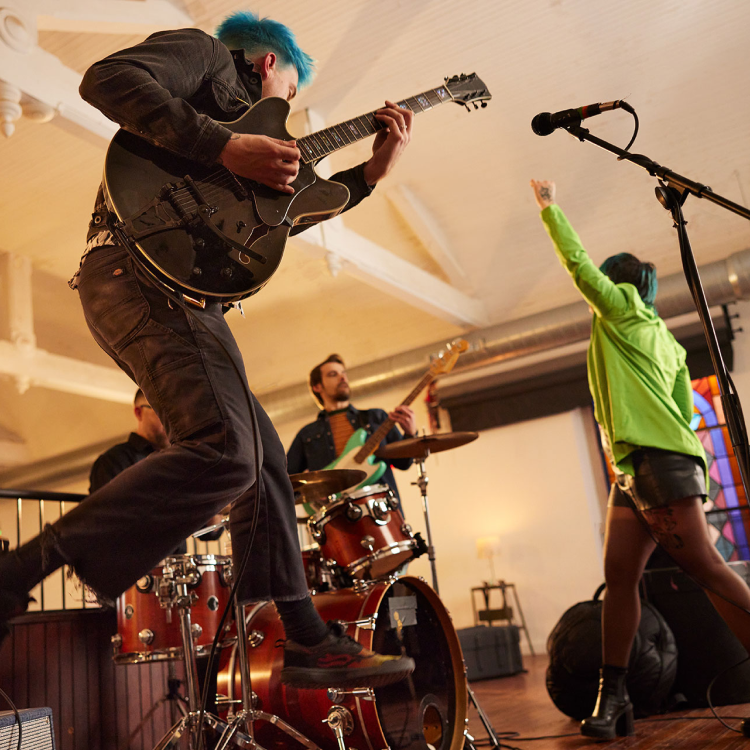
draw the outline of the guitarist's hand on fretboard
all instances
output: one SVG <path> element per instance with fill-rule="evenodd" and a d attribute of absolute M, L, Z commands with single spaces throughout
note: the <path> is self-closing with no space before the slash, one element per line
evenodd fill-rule
<path fill-rule="evenodd" d="M 385 177 L 397 162 L 411 138 L 414 114 L 411 110 L 401 108 L 393 102 L 386 100 L 386 106 L 376 112 L 375 117 L 386 126 L 388 130 L 382 130 L 377 133 L 373 146 L 373 155 L 364 168 L 364 174 L 367 184 L 372 186 Z"/>
<path fill-rule="evenodd" d="M 252 180 L 284 193 L 293 194 L 294 190 L 291 186 L 298 174 L 301 155 L 294 141 L 285 141 L 263 135 L 234 133 L 223 149 L 218 159 L 219 163 L 238 175 Z"/>
<path fill-rule="evenodd" d="M 407 437 L 416 436 L 416 416 L 414 411 L 409 406 L 401 405 L 387 416 L 399 426 Z"/>

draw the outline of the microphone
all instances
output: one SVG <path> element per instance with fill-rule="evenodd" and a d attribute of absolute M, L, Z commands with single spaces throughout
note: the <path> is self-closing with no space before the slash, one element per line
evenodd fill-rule
<path fill-rule="evenodd" d="M 613 109 L 622 108 L 628 110 L 629 105 L 621 99 L 609 102 L 593 104 L 575 109 L 564 110 L 554 113 L 545 112 L 537 115 L 532 119 L 531 126 L 535 135 L 544 136 L 551 134 L 554 130 L 572 125 L 579 125 L 582 120 Z"/>

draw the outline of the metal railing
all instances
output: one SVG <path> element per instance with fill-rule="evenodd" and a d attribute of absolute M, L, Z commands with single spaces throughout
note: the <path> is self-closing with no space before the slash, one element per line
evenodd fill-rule
<path fill-rule="evenodd" d="M 28 490 L 0 489 L 0 537 L 8 540 L 12 549 L 24 543 L 40 533 L 46 524 L 52 523 L 88 497 L 81 494 Z M 36 601 L 30 604 L 29 611 L 49 611 L 77 609 L 100 608 L 95 598 L 72 573 L 67 565 L 53 573 L 31 591 L 31 595 Z M 188 541 L 188 553 L 193 554 L 226 554 L 224 537 L 217 541 L 205 542 L 191 537 Z"/>

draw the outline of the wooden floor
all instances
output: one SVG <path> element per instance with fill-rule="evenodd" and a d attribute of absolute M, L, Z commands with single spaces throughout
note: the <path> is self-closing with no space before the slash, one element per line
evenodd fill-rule
<path fill-rule="evenodd" d="M 750 750 L 750 739 L 726 728 L 712 717 L 709 709 L 675 712 L 661 716 L 636 721 L 636 735 L 601 744 L 578 735 L 578 723 L 557 710 L 548 696 L 545 685 L 546 656 L 526 657 L 523 661 L 528 673 L 500 679 L 476 682 L 472 686 L 481 706 L 490 719 L 496 733 L 517 732 L 519 736 L 500 738 L 504 745 L 531 750 L 549 750 L 591 747 L 599 747 L 608 750 L 727 750 Z M 750 717 L 750 703 L 739 706 L 722 706 L 716 710 L 724 717 Z M 476 713 L 470 710 L 470 731 L 482 745 L 487 737 Z M 521 741 L 522 737 L 528 737 L 573 735 L 532 741 Z M 739 718 L 726 720 L 733 727 L 739 727 Z M 711 717 L 698 721 L 693 717 Z"/>

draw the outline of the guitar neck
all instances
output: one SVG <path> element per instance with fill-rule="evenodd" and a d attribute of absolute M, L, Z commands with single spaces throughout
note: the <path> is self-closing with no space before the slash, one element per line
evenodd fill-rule
<path fill-rule="evenodd" d="M 354 457 L 355 462 L 362 463 L 374 452 L 391 429 L 396 424 L 394 420 L 387 418 L 368 439 Z M 417 385 L 402 402 L 400 406 L 409 406 L 419 394 L 434 378 L 433 372 L 428 371 L 422 378 Z"/>
<path fill-rule="evenodd" d="M 338 150 L 374 134 L 388 127 L 375 117 L 376 111 L 374 111 L 321 130 L 295 140 L 300 149 L 303 163 L 313 163 Z M 453 101 L 454 97 L 445 86 L 426 91 L 397 103 L 399 107 L 407 109 L 416 114 L 427 111 L 445 102 Z"/>

